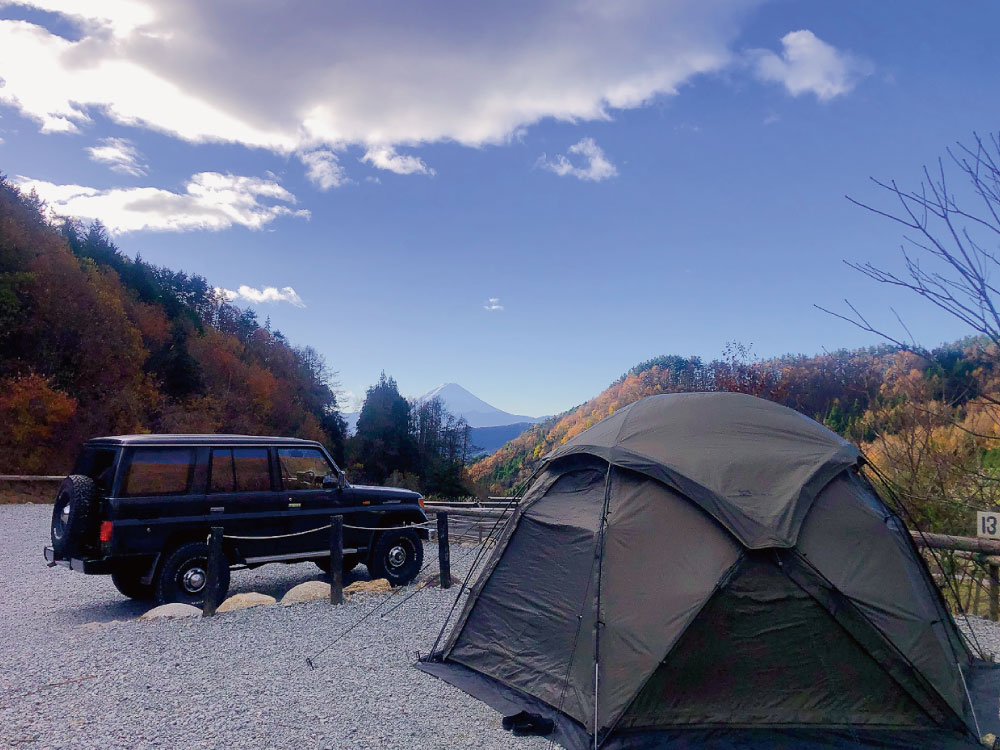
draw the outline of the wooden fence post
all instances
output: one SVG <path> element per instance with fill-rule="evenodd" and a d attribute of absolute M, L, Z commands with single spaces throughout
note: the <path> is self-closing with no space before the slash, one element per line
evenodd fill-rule
<path fill-rule="evenodd" d="M 223 532 L 223 527 L 212 527 L 208 539 L 208 549 L 206 579 L 203 603 L 203 617 L 211 617 L 215 615 L 220 595 L 219 567 L 226 564 L 222 548 Z"/>
<path fill-rule="evenodd" d="M 1000 617 L 1000 566 L 993 564 L 988 564 L 989 580 L 989 598 L 990 620 L 997 621 Z"/>
<path fill-rule="evenodd" d="M 334 514 L 331 518 L 330 541 L 330 571 L 331 581 L 330 602 L 334 605 L 342 604 L 344 600 L 343 591 L 343 516 Z"/>
<path fill-rule="evenodd" d="M 437 515 L 437 529 L 440 573 L 440 584 L 442 589 L 448 589 L 451 585 L 450 554 L 450 550 L 448 532 L 448 513 L 439 512 Z"/>

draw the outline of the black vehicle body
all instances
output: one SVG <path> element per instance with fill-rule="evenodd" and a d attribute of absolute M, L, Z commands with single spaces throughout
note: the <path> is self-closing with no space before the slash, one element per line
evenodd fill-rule
<path fill-rule="evenodd" d="M 426 522 L 420 494 L 404 489 L 350 485 L 320 442 L 288 438 L 233 435 L 129 435 L 92 439 L 84 445 L 70 480 L 87 476 L 93 483 L 90 516 L 81 529 L 79 523 L 69 544 L 58 545 L 55 531 L 62 501 L 57 500 L 53 521 L 54 545 L 44 549 L 46 561 L 88 574 L 110 574 L 133 580 L 141 588 L 155 585 L 165 558 L 185 544 L 204 543 L 212 527 L 223 527 L 225 536 L 223 548 L 230 566 L 253 567 L 272 562 L 312 561 L 328 569 L 330 553 L 329 523 L 332 515 L 344 516 L 344 560 L 369 564 L 382 530 Z M 134 480 L 140 465 L 164 456 L 174 463 L 162 463 L 167 482 L 154 477 L 152 484 L 180 483 L 187 460 L 183 492 L 168 486 L 166 491 L 151 491 Z M 237 483 L 237 467 L 242 454 L 252 456 L 256 473 L 252 489 Z M 329 473 L 291 470 L 287 464 L 296 460 L 312 466 L 324 466 L 318 455 L 329 464 Z M 427 532 L 421 528 L 407 532 L 426 540 Z M 232 464 L 232 484 L 228 484 Z"/>

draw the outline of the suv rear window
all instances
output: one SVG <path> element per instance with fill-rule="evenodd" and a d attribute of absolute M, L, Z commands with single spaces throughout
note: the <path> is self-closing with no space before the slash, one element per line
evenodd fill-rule
<path fill-rule="evenodd" d="M 272 490 L 268 452 L 267 448 L 225 448 L 212 450 L 212 459 L 210 493 L 228 492 L 259 492 Z"/>
<path fill-rule="evenodd" d="M 117 453 L 115 449 L 101 448 L 86 446 L 77 457 L 72 473 L 88 476 L 105 492 L 109 491 L 111 482 L 114 463 Z"/>
<path fill-rule="evenodd" d="M 194 464 L 194 450 L 187 448 L 142 448 L 134 451 L 123 486 L 123 495 L 128 496 L 142 496 L 176 494 L 186 494 L 190 485 Z"/>

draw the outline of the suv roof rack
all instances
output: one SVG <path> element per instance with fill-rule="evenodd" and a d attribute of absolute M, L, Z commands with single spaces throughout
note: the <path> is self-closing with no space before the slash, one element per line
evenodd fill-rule
<path fill-rule="evenodd" d="M 117 446 L 132 445 L 213 445 L 219 443 L 253 445 L 272 444 L 302 446 L 320 446 L 318 442 L 304 439 L 284 437 L 222 434 L 141 434 L 137 435 L 123 435 L 94 438 L 88 441 L 86 445 L 113 445 Z"/>

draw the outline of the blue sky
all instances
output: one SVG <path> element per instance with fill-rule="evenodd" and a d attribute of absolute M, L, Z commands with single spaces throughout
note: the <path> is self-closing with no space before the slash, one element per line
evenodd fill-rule
<path fill-rule="evenodd" d="M 900 228 L 849 204 L 844 195 L 888 206 L 869 175 L 917 186 L 921 169 L 956 141 L 999 129 L 994 29 L 1000 24 L 1000 5 L 982 0 L 953 4 L 912 0 L 808 2 L 734 0 L 469 3 L 251 1 L 238 6 L 181 0 L 0 1 L 0 171 L 26 188 L 34 187 L 54 211 L 103 219 L 125 252 L 204 276 L 298 343 L 315 346 L 337 372 L 349 406 L 385 369 L 412 396 L 454 380 L 501 409 L 520 414 L 553 414 L 584 401 L 637 362 L 665 352 L 714 358 L 730 340 L 751 343 L 760 356 L 869 345 L 878 339 L 813 308 L 814 303 L 842 310 L 844 296 L 889 328 L 894 306 L 922 344 L 934 345 L 969 333 L 927 304 L 872 283 L 842 264 L 844 258 L 899 268 Z"/>

